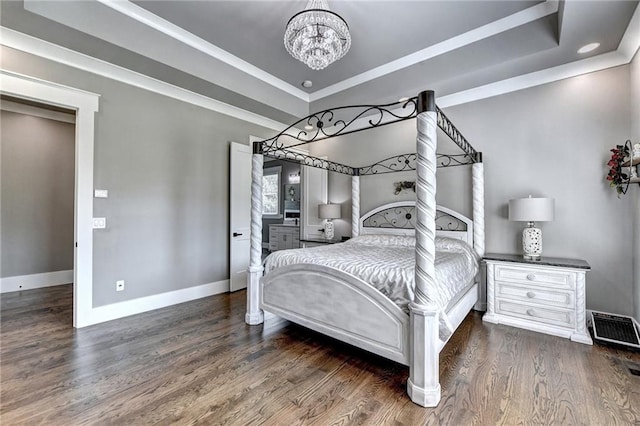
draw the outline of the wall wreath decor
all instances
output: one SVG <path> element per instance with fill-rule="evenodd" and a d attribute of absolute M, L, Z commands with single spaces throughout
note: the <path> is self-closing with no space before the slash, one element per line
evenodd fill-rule
<path fill-rule="evenodd" d="M 399 182 L 395 182 L 394 185 L 395 189 L 394 194 L 396 195 L 400 194 L 403 190 L 407 190 L 411 189 L 414 193 L 415 192 L 416 182 L 414 181 L 403 181 Z"/>

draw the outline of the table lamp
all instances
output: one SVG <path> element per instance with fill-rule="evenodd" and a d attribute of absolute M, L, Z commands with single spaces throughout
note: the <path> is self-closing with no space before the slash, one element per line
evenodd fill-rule
<path fill-rule="evenodd" d="M 550 198 L 533 198 L 530 196 L 527 198 L 515 199 L 509 200 L 509 220 L 528 222 L 528 226 L 523 230 L 522 235 L 523 257 L 530 260 L 538 260 L 542 253 L 542 234 L 541 229 L 535 227 L 535 222 L 550 221 L 554 221 L 554 199 Z"/>
<path fill-rule="evenodd" d="M 337 219 L 341 217 L 341 204 L 332 204 L 322 204 L 318 205 L 318 218 L 325 219 L 324 228 L 324 233 L 326 239 L 330 240 L 334 238 L 334 225 L 332 221 L 333 219 Z"/>

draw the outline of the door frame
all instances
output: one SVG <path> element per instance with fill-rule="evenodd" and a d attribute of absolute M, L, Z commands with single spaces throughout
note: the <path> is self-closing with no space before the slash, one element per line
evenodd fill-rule
<path fill-rule="evenodd" d="M 229 238 L 229 292 L 234 292 L 246 288 L 246 275 L 243 286 L 235 288 L 232 283 L 236 282 L 234 275 L 237 271 L 233 270 L 234 262 L 234 238 L 233 234 L 237 228 L 233 226 L 234 219 L 233 208 L 235 204 L 234 197 L 238 197 L 235 190 L 233 177 L 234 167 L 233 157 L 237 147 L 239 155 L 241 150 L 245 150 L 244 154 L 249 154 L 249 170 L 243 170 L 244 168 L 239 169 L 242 173 L 246 173 L 249 177 L 251 174 L 252 148 L 252 143 L 248 145 L 233 141 L 230 141 L 229 146 Z M 250 218 L 250 208 L 249 210 L 249 217 L 247 238 L 242 241 L 250 242 L 251 223 Z M 249 185 L 246 189 L 250 192 L 251 182 L 249 178 Z M 247 255 L 247 271 L 249 267 L 249 258 Z"/>
<path fill-rule="evenodd" d="M 75 239 L 74 258 L 73 307 L 73 326 L 79 328 L 93 324 L 92 318 L 93 304 L 93 231 L 92 223 L 93 213 L 94 140 L 95 130 L 94 114 L 99 110 L 99 95 L 59 84 L 0 69 L 0 93 L 5 95 L 51 105 L 72 109 L 76 111 L 75 136 L 75 179 L 74 202 L 74 235 Z"/>

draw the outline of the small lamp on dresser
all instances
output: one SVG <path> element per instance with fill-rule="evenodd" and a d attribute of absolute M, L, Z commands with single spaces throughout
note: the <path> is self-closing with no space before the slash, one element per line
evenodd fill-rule
<path fill-rule="evenodd" d="M 341 217 L 341 204 L 328 204 L 322 204 L 318 205 L 318 217 L 325 220 L 324 229 L 325 238 L 329 240 L 334 239 L 334 225 L 332 221 L 333 219 L 337 219 Z"/>
<path fill-rule="evenodd" d="M 523 231 L 522 236 L 523 256 L 525 259 L 534 260 L 539 259 L 542 253 L 542 233 L 540 229 L 535 226 L 535 222 L 550 221 L 554 221 L 554 199 L 550 198 L 533 198 L 530 196 L 527 198 L 515 199 L 509 200 L 509 220 L 528 222 L 528 226 Z"/>

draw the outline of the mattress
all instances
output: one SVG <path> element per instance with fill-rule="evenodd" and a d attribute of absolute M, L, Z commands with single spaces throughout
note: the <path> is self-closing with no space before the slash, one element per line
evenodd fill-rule
<path fill-rule="evenodd" d="M 265 261 L 265 273 L 283 266 L 302 263 L 323 265 L 337 269 L 357 277 L 375 287 L 408 314 L 408 304 L 414 299 L 415 243 L 415 236 L 375 235 L 363 235 L 338 244 L 329 244 L 317 247 L 277 251 L 269 255 Z M 473 283 L 473 279 L 478 271 L 478 262 L 475 252 L 468 244 L 460 240 L 436 236 L 435 244 L 436 248 L 435 267 L 436 283 L 435 288 L 429 289 L 428 296 L 434 301 L 441 311 L 440 336 L 446 338 L 453 331 L 446 317 L 446 311 Z"/>

